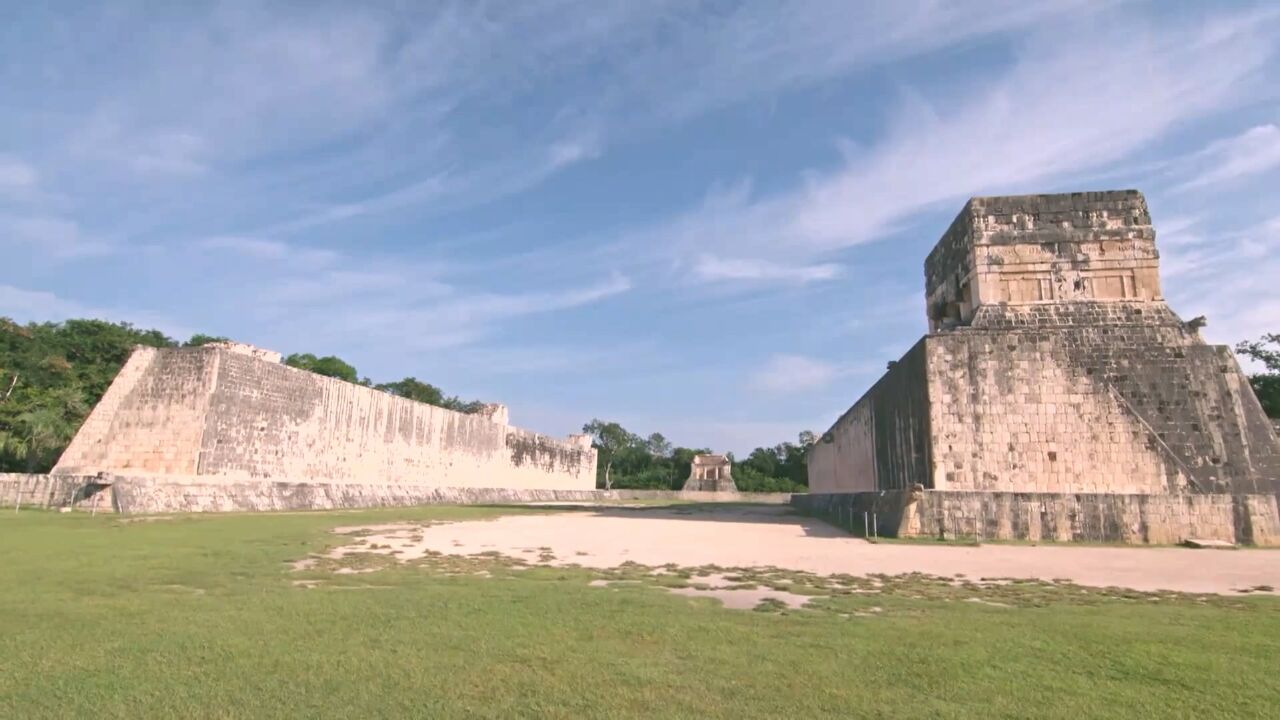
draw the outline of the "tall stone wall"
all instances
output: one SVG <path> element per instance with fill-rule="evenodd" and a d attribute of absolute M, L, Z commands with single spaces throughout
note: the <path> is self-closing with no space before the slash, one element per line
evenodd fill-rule
<path fill-rule="evenodd" d="M 592 489 L 595 483 L 595 452 L 585 439 L 564 441 L 522 430 L 483 416 L 455 412 L 271 362 L 252 355 L 218 348 L 138 349 L 54 469 L 55 474 L 111 473 L 197 477 L 209 482 L 267 479 L 292 482 L 405 483 L 453 487 Z"/>
<path fill-rule="evenodd" d="M 809 484 L 812 492 L 854 492 L 879 489 L 901 489 L 928 482 L 931 452 L 929 400 L 926 379 L 926 348 L 923 339 L 888 370 L 884 376 L 828 431 L 810 451 L 808 457 Z"/>

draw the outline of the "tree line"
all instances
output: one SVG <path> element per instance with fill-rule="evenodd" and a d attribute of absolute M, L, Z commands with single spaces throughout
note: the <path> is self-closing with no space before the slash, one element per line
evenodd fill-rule
<path fill-rule="evenodd" d="M 129 324 L 87 319 L 21 324 L 0 316 L 0 472 L 46 472 L 51 469 L 94 405 L 98 402 L 136 345 L 160 348 L 193 347 L 227 339 L 198 333 L 181 343 L 159 331 L 138 329 Z M 476 412 L 484 403 L 446 395 L 440 388 L 412 377 L 380 384 L 358 375 L 355 367 L 335 356 L 318 357 L 310 353 L 294 353 L 283 359 L 285 364 L 320 374 L 371 387 L 394 395 L 462 412 Z"/>
<path fill-rule="evenodd" d="M 129 324 L 87 319 L 21 324 L 0 316 L 0 472 L 48 472 L 137 345 L 156 347 L 193 347 L 226 339 L 200 333 L 181 343 L 159 331 L 139 329 Z M 594 420 L 583 427 L 600 453 L 598 486 L 612 488 L 680 488 L 689 474 L 692 457 L 709 449 L 674 447 L 660 432 L 641 437 L 615 422 Z M 734 458 L 733 477 L 740 491 L 803 491 L 807 483 L 806 452 L 815 440 L 813 433 L 804 432 L 797 441 L 753 449 L 744 459 Z M 463 412 L 477 412 L 483 403 L 445 394 L 440 388 L 412 377 L 380 384 L 360 375 L 354 366 L 337 357 L 294 352 L 283 360 L 291 366 L 373 388 L 401 397 Z M 1236 352 L 1261 364 L 1264 369 L 1248 378 L 1268 417 L 1280 418 L 1280 332 L 1236 345 Z"/>
<path fill-rule="evenodd" d="M 1235 348 L 1236 353 L 1250 358 L 1263 366 L 1263 371 L 1249 377 L 1250 383 L 1266 414 L 1273 419 L 1280 418 L 1280 333 L 1267 333 L 1258 340 L 1240 342 Z"/>
<path fill-rule="evenodd" d="M 628 431 L 618 423 L 596 419 L 583 426 L 583 432 L 591 436 L 598 453 L 597 486 L 606 489 L 681 489 L 690 474 L 693 456 L 708 453 L 712 451 L 705 448 L 673 447 L 663 434 L 657 432 L 644 436 Z M 786 442 L 770 447 L 757 447 L 741 460 L 728 453 L 728 458 L 733 462 L 732 475 L 739 492 L 807 492 L 807 450 L 817 441 L 813 432 L 800 432 L 797 443 Z"/>

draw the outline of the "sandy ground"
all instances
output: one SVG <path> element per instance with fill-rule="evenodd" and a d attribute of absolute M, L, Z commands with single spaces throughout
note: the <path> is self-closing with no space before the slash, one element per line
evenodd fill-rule
<path fill-rule="evenodd" d="M 494 551 L 536 563 L 548 553 L 555 555 L 546 564 L 577 564 L 590 567 L 614 567 L 628 561 L 654 567 L 672 563 L 682 566 L 773 567 L 824 574 L 899 574 L 918 572 L 940 576 L 1063 579 L 1090 586 L 1221 594 L 1261 586 L 1280 587 L 1280 550 L 1196 550 L 1176 548 L 987 545 L 975 547 L 865 542 L 821 521 L 794 514 L 788 507 L 728 505 L 718 507 L 608 508 L 559 514 L 505 516 L 496 519 L 421 526 L 396 524 L 367 539 L 391 546 L 400 559 L 420 557 L 428 551 L 462 556 Z"/>

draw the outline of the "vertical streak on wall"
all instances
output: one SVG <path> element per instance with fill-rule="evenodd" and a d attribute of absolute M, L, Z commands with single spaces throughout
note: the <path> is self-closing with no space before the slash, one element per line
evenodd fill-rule
<path fill-rule="evenodd" d="M 225 354 L 220 367 L 217 391 L 209 408 L 201 464 L 201 475 L 240 479 L 381 483 L 416 483 L 453 487 L 496 487 L 542 489 L 592 489 L 595 482 L 595 452 L 588 447 L 528 432 L 477 414 L 465 414 L 393 396 L 387 393 L 244 356 Z"/>
<path fill-rule="evenodd" d="M 558 440 L 496 422 L 486 416 L 459 413 L 270 362 L 248 354 L 212 347 L 136 351 L 55 470 L 59 473 L 157 475 L 214 483 L 267 479 L 297 483 L 316 482 L 432 485 L 439 487 L 591 490 L 595 483 L 596 451 L 579 440 Z"/>

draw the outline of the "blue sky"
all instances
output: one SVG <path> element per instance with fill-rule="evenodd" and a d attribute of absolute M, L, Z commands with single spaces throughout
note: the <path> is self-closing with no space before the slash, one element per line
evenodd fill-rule
<path fill-rule="evenodd" d="M 0 313 L 24 321 L 93 316 L 157 327 L 179 338 L 206 331 L 277 350 L 338 354 L 378 381 L 413 375 L 464 396 L 507 403 L 518 425 L 561 435 L 598 416 L 684 444 L 739 452 L 826 427 L 925 330 L 922 267 L 925 255 L 968 196 L 1137 187 L 1147 193 L 1159 234 L 1166 294 L 1182 316 L 1208 315 L 1207 338 L 1225 344 L 1280 329 L 1280 8 L 1273 4 L 1140 2 L 708 2 L 531 0 L 517 3 L 9 3 L 0 11 Z"/>

